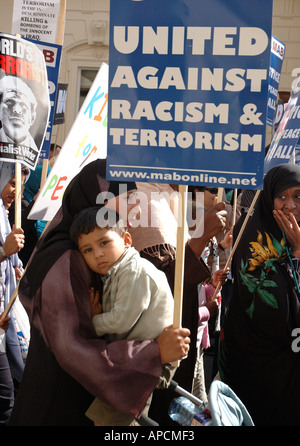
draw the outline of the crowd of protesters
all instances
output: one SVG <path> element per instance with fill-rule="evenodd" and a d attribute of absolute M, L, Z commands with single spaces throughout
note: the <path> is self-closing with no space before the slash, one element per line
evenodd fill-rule
<path fill-rule="evenodd" d="M 239 190 L 237 206 L 233 206 L 232 191 L 224 189 L 221 201 L 217 202 L 218 189 L 199 185 L 190 188 L 185 239 L 182 309 L 182 328 L 173 328 L 171 320 L 175 273 L 177 234 L 180 195 L 176 185 L 145 183 L 123 183 L 106 180 L 106 160 L 96 160 L 85 167 L 71 181 L 64 194 L 61 207 L 46 229 L 30 242 L 30 232 L 47 222 L 27 222 L 27 213 L 22 216 L 22 229 L 15 227 L 9 209 L 14 200 L 14 172 L 8 163 L 2 163 L 0 180 L 1 190 L 1 313 L 5 309 L 17 284 L 20 303 L 26 311 L 30 328 L 29 351 L 23 357 L 13 317 L 1 318 L 0 385 L 0 421 L 1 425 L 24 426 L 138 425 L 139 416 L 146 413 L 161 426 L 174 425 L 167 412 L 176 393 L 168 388 L 171 379 L 204 401 L 208 400 L 203 357 L 213 338 L 215 342 L 215 378 L 227 383 L 248 409 L 255 425 L 299 425 L 299 355 L 295 334 L 300 324 L 299 284 L 300 232 L 300 168 L 292 164 L 279 165 L 268 172 L 251 216 L 245 203 L 248 191 Z M 229 268 L 224 267 L 245 218 L 249 220 L 236 248 Z M 107 213 L 110 208 L 117 222 L 101 226 L 97 217 L 99 210 Z M 25 197 L 28 172 L 22 174 Z M 21 261 L 28 240 L 30 251 Z M 38 192 L 35 188 L 30 197 L 32 201 Z"/>

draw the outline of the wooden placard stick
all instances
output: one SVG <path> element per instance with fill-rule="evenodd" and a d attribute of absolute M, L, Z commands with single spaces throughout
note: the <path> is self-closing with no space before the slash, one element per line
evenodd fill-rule
<path fill-rule="evenodd" d="M 237 199 L 237 189 L 234 189 L 234 193 L 233 208 L 232 222 L 232 226 L 234 226 L 235 225 L 236 217 Z"/>
<path fill-rule="evenodd" d="M 47 178 L 47 174 L 49 161 L 48 159 L 43 159 L 42 169 L 40 185 L 40 188 L 41 190 Z"/>
<path fill-rule="evenodd" d="M 184 273 L 185 249 L 185 244 L 186 220 L 187 198 L 187 185 L 179 185 L 180 205 L 181 205 L 178 210 L 178 219 L 177 238 L 176 253 L 175 268 L 174 291 L 174 303 L 173 324 L 174 328 L 181 328 L 182 312 L 182 301 L 183 293 Z M 177 366 L 179 365 L 179 360 L 172 365 Z"/>
<path fill-rule="evenodd" d="M 22 193 L 21 170 L 21 166 L 20 162 L 16 161 L 15 164 L 15 227 L 17 228 L 21 228 L 21 201 Z"/>
<path fill-rule="evenodd" d="M 232 249 L 225 265 L 224 270 L 226 270 L 229 266 L 235 251 L 237 247 L 241 237 L 243 233 L 247 223 L 250 217 L 256 202 L 258 198 L 261 191 L 257 190 L 244 221 L 242 226 L 240 230 L 234 245 Z M 221 282 L 219 282 L 215 290 L 212 300 L 215 299 L 219 291 L 221 286 Z"/>
<path fill-rule="evenodd" d="M 66 9 L 66 0 L 60 0 L 59 20 L 58 24 L 58 28 L 56 42 L 59 45 L 63 45 L 64 33 L 64 28 Z"/>
<path fill-rule="evenodd" d="M 21 166 L 20 162 L 16 161 L 15 164 L 15 227 L 17 228 L 21 228 L 21 202 L 22 190 L 21 177 Z M 16 298 L 18 294 L 18 285 L 17 285 L 11 297 L 9 302 L 1 316 L 1 319 L 7 317 L 13 304 L 14 304 Z"/>
<path fill-rule="evenodd" d="M 5 319 L 3 318 L 8 317 L 10 311 L 15 301 L 18 296 L 18 289 L 20 281 L 17 284 L 16 288 L 15 288 L 13 293 L 5 309 L 0 317 L 0 320 Z M 26 267 L 22 275 L 23 276 L 26 270 Z"/>
<path fill-rule="evenodd" d="M 217 203 L 224 201 L 222 200 L 223 196 L 223 188 L 218 188 Z"/>

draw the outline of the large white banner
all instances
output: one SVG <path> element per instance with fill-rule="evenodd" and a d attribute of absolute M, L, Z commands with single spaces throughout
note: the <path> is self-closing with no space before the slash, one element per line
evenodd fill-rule
<path fill-rule="evenodd" d="M 51 170 L 45 183 L 29 215 L 29 219 L 40 219 L 50 221 L 54 216 L 61 205 L 62 197 L 67 186 L 72 179 L 84 166 L 98 158 L 106 158 L 107 154 L 107 109 L 108 87 L 108 65 L 103 63 L 78 114 L 54 165 Z"/>

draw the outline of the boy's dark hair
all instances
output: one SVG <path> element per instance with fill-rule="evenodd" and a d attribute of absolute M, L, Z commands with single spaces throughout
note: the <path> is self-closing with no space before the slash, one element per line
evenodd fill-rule
<path fill-rule="evenodd" d="M 97 228 L 106 229 L 110 229 L 116 232 L 122 237 L 126 231 L 126 228 L 122 220 L 117 212 L 105 206 L 100 208 L 96 207 L 87 208 L 79 212 L 75 217 L 70 228 L 70 238 L 77 246 L 78 242 L 78 238 L 83 234 L 88 234 L 92 231 Z"/>

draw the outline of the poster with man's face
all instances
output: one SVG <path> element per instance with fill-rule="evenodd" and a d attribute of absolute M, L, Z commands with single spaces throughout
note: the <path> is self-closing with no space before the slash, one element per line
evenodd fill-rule
<path fill-rule="evenodd" d="M 44 57 L 41 51 L 32 43 L 15 36 L 0 33 L 0 161 L 19 161 L 31 169 L 35 169 L 47 127 L 50 110 L 50 106 L 47 74 Z"/>

